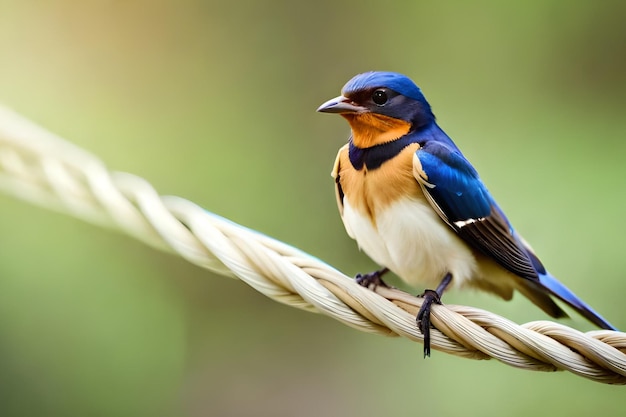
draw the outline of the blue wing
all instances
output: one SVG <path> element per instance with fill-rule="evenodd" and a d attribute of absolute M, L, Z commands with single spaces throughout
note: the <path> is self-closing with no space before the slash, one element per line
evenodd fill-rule
<path fill-rule="evenodd" d="M 463 239 L 472 247 L 493 259 L 506 269 L 522 277 L 537 281 L 539 280 L 538 273 L 546 273 L 543 265 L 519 239 L 502 211 L 497 205 L 480 179 L 475 169 L 456 148 L 446 143 L 437 141 L 428 141 L 415 153 L 420 163 L 423 188 L 430 203 L 444 221 Z"/>
<path fill-rule="evenodd" d="M 563 310 L 550 298 L 549 294 L 555 295 L 575 309 L 589 320 L 602 328 L 616 330 L 612 325 L 555 278 L 549 274 L 531 249 L 517 234 L 480 179 L 476 171 L 451 141 L 446 137 L 442 140 L 425 141 L 415 155 L 419 163 L 414 161 L 414 172 L 430 204 L 444 221 L 463 239 L 472 247 L 493 259 L 504 268 L 525 279 L 520 282 L 519 290 L 547 313 L 557 318 L 567 316 Z"/>

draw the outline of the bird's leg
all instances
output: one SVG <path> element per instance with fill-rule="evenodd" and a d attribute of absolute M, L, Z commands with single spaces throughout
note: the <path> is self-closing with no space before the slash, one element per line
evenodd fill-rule
<path fill-rule="evenodd" d="M 369 288 L 370 285 L 374 284 L 374 290 L 379 286 L 386 287 L 390 287 L 382 280 L 382 276 L 388 272 L 389 272 L 389 268 L 385 267 L 381 269 L 370 273 L 364 274 L 357 274 L 355 278 L 356 282 L 360 285 L 364 287 Z"/>
<path fill-rule="evenodd" d="M 430 356 L 430 319 L 431 307 L 433 303 L 441 304 L 441 298 L 444 291 L 450 283 L 452 279 L 452 274 L 448 272 L 443 278 L 436 290 L 426 289 L 422 295 L 421 295 L 424 299 L 416 318 L 418 327 L 424 336 L 424 357 Z"/>

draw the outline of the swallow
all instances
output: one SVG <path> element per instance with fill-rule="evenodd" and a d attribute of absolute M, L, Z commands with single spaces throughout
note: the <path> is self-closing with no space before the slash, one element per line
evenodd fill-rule
<path fill-rule="evenodd" d="M 422 295 L 424 300 L 416 318 L 417 325 L 424 337 L 424 356 L 430 356 L 430 311 L 433 303 L 441 304 L 442 293 L 449 287 L 478 289 L 510 300 L 517 290 L 552 317 L 560 318 L 568 316 L 552 297 L 558 298 L 596 325 L 604 329 L 617 329 L 548 272 L 529 245 L 515 230 L 482 181 L 476 170 L 446 133 L 438 125 L 430 105 L 419 87 L 405 75 L 392 72 L 368 72 L 354 76 L 343 88 L 341 95 L 322 104 L 316 111 L 339 114 L 347 120 L 351 129 L 349 141 L 338 152 L 332 172 L 339 211 L 347 233 L 369 257 L 383 268 L 367 275 L 357 275 L 357 281 L 364 286 L 385 285 L 381 277 L 390 270 L 411 286 L 422 286 L 427 288 Z"/>

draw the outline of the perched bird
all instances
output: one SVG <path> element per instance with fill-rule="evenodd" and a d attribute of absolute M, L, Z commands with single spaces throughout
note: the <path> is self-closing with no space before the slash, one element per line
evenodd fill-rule
<path fill-rule="evenodd" d="M 554 318 L 567 317 L 566 313 L 553 301 L 552 296 L 559 298 L 593 323 L 604 329 L 617 330 L 547 271 L 531 248 L 514 229 L 481 180 L 477 172 L 446 133 L 439 127 L 429 104 L 419 88 L 406 76 L 391 72 L 367 72 L 354 77 L 343 87 L 341 95 L 322 104 L 316 111 L 341 114 L 350 124 L 351 136 L 348 143 L 339 150 L 333 169 L 339 210 L 348 235 L 355 240 L 363 251 L 383 268 L 370 274 L 357 276 L 357 281 L 363 285 L 385 285 L 380 276 L 390 270 L 410 285 L 420 285 L 437 290 L 425 290 L 423 303 L 417 317 L 417 323 L 424 337 L 424 355 L 430 355 L 430 311 L 432 303 L 439 303 L 444 290 L 450 285 L 460 288 L 477 288 L 509 300 L 516 289 Z"/>

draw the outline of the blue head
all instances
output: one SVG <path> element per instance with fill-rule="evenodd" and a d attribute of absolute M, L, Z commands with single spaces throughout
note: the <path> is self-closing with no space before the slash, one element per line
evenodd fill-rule
<path fill-rule="evenodd" d="M 411 130 L 418 130 L 432 124 L 435 119 L 430 106 L 418 86 L 406 76 L 398 73 L 390 72 L 368 72 L 354 76 L 342 89 L 342 95 L 323 104 L 317 111 L 323 112 L 347 114 L 352 113 L 362 114 L 367 112 L 386 116 L 404 121 L 411 124 Z"/>

